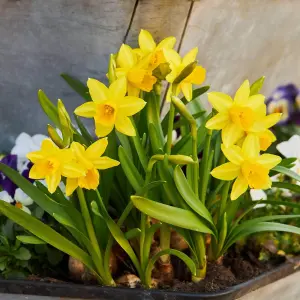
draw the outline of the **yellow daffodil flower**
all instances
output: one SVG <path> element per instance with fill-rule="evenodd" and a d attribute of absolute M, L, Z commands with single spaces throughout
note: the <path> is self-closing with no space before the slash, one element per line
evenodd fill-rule
<path fill-rule="evenodd" d="M 108 144 L 107 138 L 103 138 L 90 145 L 86 150 L 84 146 L 77 142 L 73 142 L 70 147 L 73 154 L 77 163 L 83 166 L 85 170 L 85 174 L 77 177 L 78 178 L 71 177 L 67 177 L 66 186 L 66 194 L 67 196 L 71 195 L 78 186 L 82 188 L 96 190 L 99 184 L 100 176 L 98 170 L 102 170 L 114 167 L 119 165 L 120 163 L 115 160 L 105 156 L 101 157 L 101 156 L 105 151 Z"/>
<path fill-rule="evenodd" d="M 102 82 L 95 79 L 88 79 L 87 84 L 91 96 L 93 101 L 85 103 L 75 109 L 75 114 L 82 117 L 90 118 L 94 118 L 96 128 L 95 132 L 98 137 L 103 137 L 108 135 L 112 131 L 115 125 L 117 131 L 129 136 L 135 136 L 135 129 L 129 117 L 142 110 L 146 103 L 140 98 L 132 96 L 126 96 L 126 80 L 124 76 L 111 84 L 108 89 Z"/>
<path fill-rule="evenodd" d="M 281 159 L 279 156 L 268 154 L 259 155 L 260 146 L 257 138 L 253 135 L 248 135 L 245 140 L 241 149 L 237 144 L 226 148 L 224 144 L 221 145 L 222 151 L 229 162 L 217 167 L 211 171 L 211 175 L 218 179 L 227 181 L 235 179 L 232 189 L 231 196 L 231 200 L 235 200 L 247 190 L 248 186 L 253 189 L 267 189 L 271 187 L 272 182 L 268 174 L 271 169 L 280 163 Z"/>
<path fill-rule="evenodd" d="M 150 59 L 148 68 L 149 70 L 153 70 L 159 66 L 161 64 L 166 62 L 166 60 L 164 56 L 163 49 L 172 49 L 174 46 L 176 42 L 176 38 L 171 36 L 164 39 L 158 44 L 156 44 L 150 32 L 142 29 L 140 32 L 138 39 L 139 47 L 141 48 L 135 50 L 142 58 L 150 54 Z"/>
<path fill-rule="evenodd" d="M 259 133 L 264 132 L 275 124 L 280 120 L 281 114 L 277 113 L 266 116 L 266 106 L 264 102 L 265 98 L 263 95 L 259 94 L 250 96 L 250 87 L 249 82 L 247 79 L 237 91 L 233 100 L 229 95 L 218 92 L 214 92 L 208 93 L 208 100 L 211 104 L 218 112 L 218 114 L 210 119 L 206 124 L 207 129 L 222 130 L 222 140 L 225 146 L 228 147 L 234 144 L 248 133 Z M 270 139 L 269 131 L 267 134 Z"/>
<path fill-rule="evenodd" d="M 164 49 L 164 54 L 167 62 L 169 63 L 171 71 L 166 77 L 167 81 L 172 84 L 177 77 L 178 77 L 185 67 L 194 62 L 195 62 L 198 51 L 197 46 L 190 51 L 181 59 L 180 55 L 176 51 L 172 49 Z M 193 71 L 176 86 L 175 96 L 177 96 L 181 90 L 183 94 L 188 101 L 192 100 L 192 91 L 193 91 L 192 87 L 193 83 L 198 85 L 204 82 L 206 75 L 206 70 L 201 66 L 196 66 Z M 168 102 L 170 99 L 170 92 L 172 89 L 171 85 L 169 89 Z"/>
<path fill-rule="evenodd" d="M 45 139 L 42 143 L 41 150 L 36 151 L 28 153 L 27 157 L 33 164 L 29 174 L 29 178 L 34 179 L 45 179 L 47 184 L 48 189 L 50 193 L 54 193 L 61 180 L 62 176 L 73 178 L 85 175 L 85 171 L 83 167 L 76 162 L 73 161 L 74 157 L 70 149 L 60 149 L 49 139 Z"/>
<path fill-rule="evenodd" d="M 153 85 L 156 83 L 157 79 L 152 75 L 152 71 L 148 69 L 149 64 L 150 62 L 151 54 L 139 61 L 137 55 L 129 45 L 123 44 L 120 48 L 116 59 L 117 67 L 115 71 L 117 78 L 125 77 L 127 81 L 127 90 L 129 96 L 139 96 L 140 90 L 144 91 L 149 92 L 153 89 Z"/>

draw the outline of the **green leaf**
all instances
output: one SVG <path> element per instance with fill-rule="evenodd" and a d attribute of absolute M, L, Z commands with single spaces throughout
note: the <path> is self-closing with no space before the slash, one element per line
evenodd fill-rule
<path fill-rule="evenodd" d="M 214 226 L 214 223 L 211 215 L 205 206 L 196 196 L 191 187 L 187 181 L 185 176 L 182 170 L 179 166 L 176 166 L 174 173 L 174 178 L 176 186 L 179 192 L 188 205 L 198 214 Z"/>
<path fill-rule="evenodd" d="M 282 220 L 286 219 L 299 218 L 300 216 L 300 215 L 272 215 L 268 216 L 265 216 L 256 218 L 246 221 L 239 225 L 234 228 L 229 235 L 226 244 L 225 248 L 227 249 L 228 247 L 234 243 L 243 232 L 247 232 L 253 230 L 250 228 L 256 228 L 255 225 L 261 223 L 268 223 L 265 221 Z M 294 227 L 298 229 L 298 230 L 300 234 L 300 228 Z M 257 231 L 254 231 L 250 233 L 254 233 Z M 259 230 L 262 231 L 268 231 L 266 230 Z M 285 231 L 283 230 L 278 230 L 281 231 Z"/>
<path fill-rule="evenodd" d="M 128 255 L 136 268 L 140 276 L 141 273 L 142 274 L 139 261 L 129 242 L 120 228 L 110 217 L 105 217 L 106 222 L 109 229 L 112 235 L 116 241 Z"/>
<path fill-rule="evenodd" d="M 219 231 L 218 244 L 218 256 L 220 256 L 222 252 L 222 249 L 224 245 L 227 235 L 228 226 L 227 225 L 227 218 L 226 211 L 222 217 L 221 226 L 221 227 Z"/>
<path fill-rule="evenodd" d="M 138 228 L 134 228 L 128 231 L 124 234 L 125 238 L 128 240 L 138 237 L 141 233 L 141 230 Z"/>
<path fill-rule="evenodd" d="M 79 129 L 84 139 L 87 143 L 87 146 L 91 145 L 95 140 L 91 135 L 83 124 L 79 117 L 75 114 L 73 114 L 74 118 Z"/>
<path fill-rule="evenodd" d="M 12 254 L 16 259 L 23 260 L 29 260 L 31 257 L 30 251 L 27 249 L 23 247 L 20 247 L 18 250 L 13 252 Z"/>
<path fill-rule="evenodd" d="M 34 236 L 22 235 L 17 236 L 15 237 L 20 241 L 25 244 L 44 244 L 46 243 L 42 240 Z"/>
<path fill-rule="evenodd" d="M 298 185 L 285 182 L 272 182 L 272 187 L 280 188 L 283 189 L 287 189 L 296 193 L 300 194 L 300 186 Z"/>
<path fill-rule="evenodd" d="M 261 77 L 254 82 L 250 87 L 250 96 L 258 94 L 262 87 L 265 79 L 265 76 L 263 76 Z"/>
<path fill-rule="evenodd" d="M 131 199 L 136 208 L 137 208 L 141 211 L 147 215 L 160 221 L 165 223 L 187 229 L 205 233 L 209 233 L 214 234 L 200 219 L 197 215 L 190 211 L 179 208 L 174 207 L 153 201 L 150 200 L 143 197 L 137 196 L 131 196 Z"/>
<path fill-rule="evenodd" d="M 247 227 L 242 230 L 237 234 L 229 239 L 229 240 L 226 244 L 226 248 L 224 249 L 227 249 L 234 243 L 242 238 L 251 234 L 260 232 L 269 231 L 277 231 L 288 232 L 298 234 L 300 234 L 300 228 L 290 225 L 272 222 L 260 222 L 258 223 L 250 225 L 252 226 Z"/>
<path fill-rule="evenodd" d="M 120 146 L 118 150 L 119 160 L 120 160 L 121 166 L 128 180 L 133 188 L 136 192 L 140 190 L 141 190 L 144 185 L 144 181 L 142 177 L 134 165 L 132 161 L 122 146 Z"/>
<path fill-rule="evenodd" d="M 150 260 L 146 268 L 145 274 L 146 284 L 149 288 L 151 285 L 151 273 L 154 266 L 157 260 L 162 256 L 167 254 L 170 255 L 175 255 L 185 263 L 193 275 L 196 276 L 196 266 L 193 260 L 185 254 L 183 252 L 173 249 L 165 249 L 155 254 Z"/>
<path fill-rule="evenodd" d="M 143 188 L 136 193 L 139 196 L 143 196 L 152 189 L 162 185 L 166 183 L 166 181 L 160 180 L 156 181 L 154 181 L 149 183 L 143 187 Z"/>
<path fill-rule="evenodd" d="M 296 181 L 300 181 L 300 175 L 299 175 L 291 170 L 285 167 L 281 166 L 279 166 L 279 165 L 275 167 L 271 170 L 278 171 L 276 172 L 281 173 L 288 176 L 289 177 L 296 180 Z"/>
<path fill-rule="evenodd" d="M 131 147 L 129 140 L 129 138 L 125 135 L 117 131 L 116 130 L 116 135 L 120 142 L 123 148 L 125 149 L 126 153 L 130 158 L 131 159 L 133 159 Z"/>
<path fill-rule="evenodd" d="M 210 87 L 211 86 L 204 86 L 193 90 L 192 100 L 190 102 L 197 98 L 208 91 Z M 186 103 L 187 101 L 185 97 L 184 97 L 180 100 Z"/>
<path fill-rule="evenodd" d="M 75 78 L 65 73 L 63 73 L 60 75 L 68 84 L 68 85 L 82 97 L 87 101 L 91 101 L 91 98 L 89 92 L 88 87 L 82 83 L 82 82 Z"/>
<path fill-rule="evenodd" d="M 294 208 L 299 209 L 300 209 L 300 203 L 296 203 L 288 201 L 271 200 L 264 200 L 261 202 L 265 204 L 276 205 L 274 206 L 279 205 L 281 205 Z"/>
<path fill-rule="evenodd" d="M 0 212 L 5 215 L 16 223 L 23 227 L 37 237 L 56 248 L 83 262 L 86 266 L 92 270 L 94 270 L 94 264 L 89 255 L 77 246 L 51 228 L 20 209 L 17 208 L 3 201 L 0 201 Z"/>
<path fill-rule="evenodd" d="M 18 171 L 12 169 L 4 164 L 0 163 L 0 170 L 8 177 L 19 187 L 32 199 L 43 209 L 51 215 L 55 213 L 64 217 L 65 218 L 69 219 L 69 222 L 73 223 L 76 228 L 83 233 L 86 234 L 86 230 L 84 225 L 83 220 L 79 212 L 74 208 L 70 206 L 64 206 L 54 201 L 39 189 L 32 184 L 24 177 L 20 175 Z"/>
<path fill-rule="evenodd" d="M 42 90 L 39 90 L 38 93 L 38 100 L 43 110 L 48 117 L 56 126 L 56 127 L 60 128 L 60 123 L 57 109 L 55 105 L 53 104 Z"/>

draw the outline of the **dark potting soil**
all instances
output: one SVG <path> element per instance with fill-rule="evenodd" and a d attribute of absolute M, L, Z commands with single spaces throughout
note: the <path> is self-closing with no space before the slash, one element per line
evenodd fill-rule
<path fill-rule="evenodd" d="M 206 278 L 198 283 L 191 282 L 191 275 L 186 266 L 181 260 L 176 257 L 172 257 L 172 263 L 174 267 L 174 280 L 169 284 L 159 284 L 158 288 L 163 290 L 187 292 L 202 293 L 216 292 L 225 290 L 228 288 L 247 281 L 259 275 L 276 267 L 285 261 L 285 258 L 281 256 L 273 255 L 270 260 L 266 262 L 262 262 L 258 260 L 258 252 L 254 249 L 250 247 L 244 247 L 239 250 L 235 247 L 230 249 L 221 262 L 217 263 L 208 262 L 207 267 L 207 273 Z M 66 280 L 63 278 L 56 279 L 49 277 L 41 277 L 32 275 L 27 278 L 34 281 L 57 283 L 68 282 L 73 282 L 70 280 Z M 122 261 L 123 266 L 118 270 L 122 269 L 122 273 L 115 274 L 115 278 L 127 273 L 134 273 L 134 267 L 130 265 L 130 260 L 126 259 Z M 141 284 L 137 284 L 135 288 L 142 288 Z M 84 283 L 89 285 L 91 284 L 95 285 L 95 282 L 91 283 Z"/>
<path fill-rule="evenodd" d="M 269 271 L 285 261 L 285 258 L 281 256 L 273 255 L 269 261 L 263 262 L 258 260 L 258 253 L 256 253 L 255 249 L 250 249 L 246 247 L 239 251 L 233 248 L 225 255 L 222 262 L 218 263 L 214 262 L 215 263 L 208 262 L 207 267 L 207 273 L 206 278 L 198 283 L 194 283 L 190 281 L 190 275 L 187 271 L 185 266 L 180 262 L 176 262 L 182 274 L 181 278 L 176 276 L 180 271 L 175 272 L 175 278 L 172 285 L 162 285 L 160 288 L 169 290 L 187 292 L 203 293 L 208 292 L 217 292 L 247 281 L 265 272 Z M 183 275 L 186 278 L 182 278 Z"/>

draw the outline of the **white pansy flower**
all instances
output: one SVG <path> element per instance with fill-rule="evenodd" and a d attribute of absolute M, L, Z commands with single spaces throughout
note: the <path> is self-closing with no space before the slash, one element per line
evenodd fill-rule
<path fill-rule="evenodd" d="M 297 158 L 296 162 L 295 160 L 295 165 L 291 170 L 295 172 L 299 175 L 300 175 L 300 135 L 293 135 L 289 140 L 281 143 L 277 145 L 277 149 L 284 157 L 289 158 Z M 300 184 L 299 180 L 295 183 L 300 186 Z"/>
<path fill-rule="evenodd" d="M 29 214 L 32 214 L 27 206 L 29 206 L 33 204 L 33 200 L 19 188 L 17 188 L 15 192 L 14 199 L 16 202 L 15 206 L 21 209 Z"/>
<path fill-rule="evenodd" d="M 14 199 L 5 191 L 1 191 L 0 194 L 0 200 L 4 201 L 8 203 L 13 203 L 14 201 Z"/>
<path fill-rule="evenodd" d="M 18 159 L 18 168 L 19 172 L 21 172 L 26 168 L 28 160 L 27 161 L 26 155 L 30 152 L 34 151 L 38 151 L 40 149 L 42 141 L 47 138 L 47 136 L 40 134 L 33 135 L 32 137 L 28 134 L 24 132 L 17 137 L 17 138 L 15 142 L 15 146 L 11 149 L 11 154 L 17 155 Z"/>

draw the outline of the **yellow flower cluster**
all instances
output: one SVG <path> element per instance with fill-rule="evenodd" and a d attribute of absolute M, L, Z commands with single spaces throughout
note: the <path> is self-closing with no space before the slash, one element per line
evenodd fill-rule
<path fill-rule="evenodd" d="M 232 180 L 236 178 L 232 188 L 231 199 L 235 200 L 246 191 L 248 187 L 255 189 L 267 189 L 271 187 L 271 181 L 268 174 L 270 170 L 278 164 L 282 160 L 279 156 L 268 154 L 260 155 L 260 150 L 264 151 L 277 139 L 269 129 L 280 120 L 281 114 L 277 113 L 266 115 L 265 97 L 262 94 L 250 95 L 250 86 L 247 79 L 237 91 L 233 100 L 229 95 L 218 92 L 214 92 L 208 93 L 208 99 L 212 106 L 218 113 L 206 123 L 207 129 L 222 130 L 222 151 L 229 162 L 215 168 L 211 173 L 215 178 L 223 180 Z"/>
<path fill-rule="evenodd" d="M 136 136 L 135 128 L 130 118 L 144 108 L 146 102 L 139 97 L 141 91 L 149 92 L 153 90 L 153 86 L 158 80 L 167 79 L 171 84 L 184 68 L 195 61 L 198 50 L 194 49 L 181 60 L 179 55 L 173 48 L 176 42 L 175 37 L 169 37 L 156 44 L 150 33 L 145 30 L 141 30 L 138 41 L 140 48 L 134 49 L 124 43 L 115 57 L 114 66 L 114 79 L 108 87 L 96 79 L 88 79 L 87 84 L 92 101 L 83 104 L 75 109 L 75 114 L 82 117 L 93 118 L 95 123 L 95 133 L 100 138 L 107 136 L 114 128 L 118 131 L 128 136 Z M 66 176 L 66 194 L 71 195 L 77 187 L 89 189 L 96 189 L 99 184 L 100 176 L 98 170 L 110 168 L 119 165 L 118 161 L 105 157 L 101 157 L 107 146 L 107 137 L 99 140 L 87 148 L 77 142 L 73 142 L 68 149 L 59 149 L 49 138 L 42 143 L 41 150 L 29 153 L 27 157 L 34 164 L 29 175 L 31 179 L 45 179 L 50 193 L 54 193 L 62 178 Z M 191 74 L 178 83 L 176 93 L 182 92 L 189 101 L 192 96 L 192 84 L 201 84 L 205 78 L 205 69 L 197 66 L 193 70 Z M 154 72 L 160 76 L 154 76 Z"/>
<path fill-rule="evenodd" d="M 66 192 L 67 196 L 71 195 L 78 186 L 82 188 L 91 189 L 95 189 L 98 187 L 100 178 L 98 170 L 108 169 L 119 165 L 119 162 L 106 156 L 100 157 L 105 151 L 108 144 L 107 138 L 103 138 L 98 140 L 87 148 L 77 142 L 73 142 L 68 149 L 59 149 L 50 139 L 46 139 L 42 142 L 41 149 L 27 154 L 27 158 L 34 164 L 30 171 L 29 177 L 32 179 L 45 179 L 50 193 L 54 193 L 61 181 L 62 177 L 66 177 Z"/>

